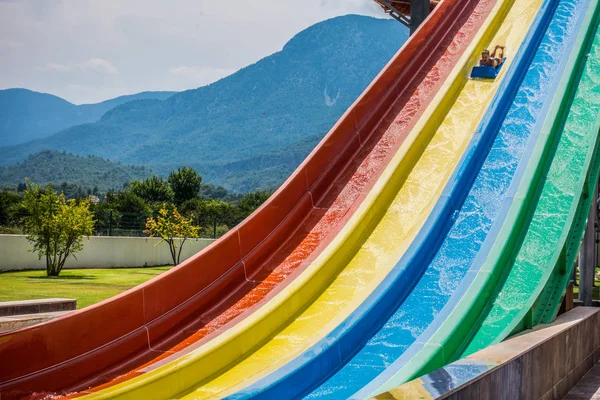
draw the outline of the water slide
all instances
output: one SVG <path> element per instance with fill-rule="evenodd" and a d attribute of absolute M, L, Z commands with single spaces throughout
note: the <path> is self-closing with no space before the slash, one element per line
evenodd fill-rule
<path fill-rule="evenodd" d="M 286 361 L 293 358 L 336 326 L 379 285 L 424 222 L 471 137 L 471 131 L 460 129 L 479 113 L 462 118 L 444 117 L 457 103 L 457 96 L 467 81 L 462 74 L 478 50 L 469 35 L 486 38 L 479 30 L 487 22 L 485 17 L 492 12 L 495 20 L 501 18 L 503 7 L 493 7 L 494 2 L 477 2 L 460 22 L 461 29 L 452 35 L 443 57 L 438 57 L 431 76 L 438 76 L 439 71 L 450 70 L 450 75 L 392 158 L 375 185 L 344 228 L 311 265 L 280 293 L 237 325 L 203 346 L 146 372 L 142 375 L 91 394 L 88 398 L 123 398 L 220 397 L 232 386 L 243 380 L 251 380 L 276 369 Z M 385 128 L 386 132 L 393 132 L 403 125 L 403 109 L 395 109 L 393 117 Z M 482 111 L 492 95 L 483 93 L 483 100 L 475 103 Z M 438 129 L 444 120 L 451 130 Z M 455 54 L 461 67 L 453 68 Z M 460 108 L 456 112 L 468 115 L 467 108 Z M 395 233 L 393 237 L 389 234 L 394 226 Z M 460 53 L 461 48 L 466 47 L 466 52 Z"/>
<path fill-rule="evenodd" d="M 30 393 L 62 393 L 83 390 L 95 385 L 110 384 L 143 374 L 144 368 L 201 346 L 238 323 L 285 288 L 312 263 L 343 227 L 372 190 L 378 178 L 450 74 L 450 66 L 460 58 L 489 9 L 473 0 L 455 6 L 456 0 L 448 0 L 439 5 L 426 24 L 405 45 L 282 187 L 258 210 L 239 226 L 213 245 L 162 276 L 114 298 L 44 324 L 0 335 L 0 391 L 4 398 L 18 398 Z M 467 29 L 462 26 L 468 19 L 473 26 Z"/>
<path fill-rule="evenodd" d="M 366 295 L 374 290 L 389 273 L 413 238 L 410 234 L 429 213 L 437 197 L 472 136 L 479 120 L 501 82 L 476 82 L 467 80 L 464 72 L 469 70 L 483 45 L 488 46 L 494 38 L 494 32 L 499 31 L 508 46 L 519 48 L 540 4 L 521 3 L 519 8 L 509 1 L 496 3 L 463 57 L 446 82 L 448 90 L 438 92 L 439 102 L 434 101 L 411 133 L 425 142 L 423 150 L 417 149 L 414 142 L 405 141 L 407 155 L 413 150 L 419 157 L 413 165 L 408 164 L 407 157 L 400 151 L 380 179 L 383 183 L 378 187 L 390 192 L 391 203 L 385 208 L 392 211 L 386 212 L 349 262 L 344 260 L 334 281 L 302 312 L 273 336 L 266 338 L 259 349 L 231 362 L 232 367 L 223 372 L 207 366 L 207 361 L 217 357 L 226 358 L 225 352 L 208 347 L 179 359 L 171 365 L 165 365 L 143 376 L 99 392 L 90 398 L 131 398 L 155 395 L 159 390 L 162 397 L 219 398 L 231 391 L 242 381 L 244 385 L 279 369 L 307 347 L 339 324 L 342 318 L 364 300 Z M 343 245 L 356 242 L 349 227 L 365 225 L 360 216 L 372 209 L 384 209 L 383 205 L 367 198 L 341 237 Z M 256 328 L 250 325 L 253 317 L 245 321 L 246 326 L 237 327 L 216 339 L 223 348 L 235 341 L 234 335 L 252 335 Z M 291 294 L 282 292 L 282 296 L 255 313 L 256 327 L 261 323 L 259 319 L 280 311 L 278 300 L 283 304 Z M 334 269 L 339 260 L 330 258 L 312 275 L 307 273 L 303 279 L 314 283 L 326 269 Z M 408 295 L 411 288 L 410 279 L 415 280 L 419 273 L 414 271 L 404 275 L 402 290 Z M 404 180 L 394 178 L 394 174 L 402 171 L 402 160 L 410 167 Z M 290 290 L 302 291 L 302 276 L 297 278 Z M 292 386 L 288 385 L 284 397 L 295 396 L 289 391 Z M 184 376 L 189 376 L 189 382 L 183 382 Z"/>
<path fill-rule="evenodd" d="M 387 391 L 380 398 L 394 398 L 394 387 L 427 371 L 501 341 L 510 334 L 538 324 L 550 322 L 557 314 L 565 288 L 570 278 L 586 223 L 594 187 L 598 179 L 600 164 L 599 144 L 600 126 L 600 5 L 593 0 L 586 3 L 568 2 L 559 4 L 558 12 L 566 16 L 579 13 L 582 22 L 574 41 L 568 44 L 573 49 L 569 56 L 563 59 L 564 73 L 553 90 L 553 97 L 548 114 L 542 125 L 540 137 L 536 143 L 522 180 L 516 189 L 514 202 L 509 206 L 505 223 L 501 226 L 487 258 L 481 261 L 486 273 L 477 275 L 470 287 L 465 287 L 465 294 L 447 316 L 442 326 L 430 335 L 428 343 L 432 350 L 421 354 L 429 359 L 425 362 L 414 362 L 391 378 L 381 379 L 371 396 Z M 558 24 L 553 33 L 555 39 L 568 33 Z"/>
<path fill-rule="evenodd" d="M 490 108 L 480 127 L 481 136 L 475 142 L 446 192 L 429 219 L 431 224 L 423 229 L 398 267 L 406 269 L 413 263 L 428 265 L 421 280 L 381 329 L 377 327 L 366 344 L 360 343 L 361 335 L 380 319 L 387 301 L 393 303 L 397 286 L 382 287 L 382 295 L 357 310 L 354 319 L 327 337 L 328 342 L 345 340 L 353 345 L 354 356 L 340 363 L 345 365 L 309 394 L 306 398 L 366 398 L 391 388 L 423 373 L 503 339 L 512 332 L 554 318 L 571 272 L 590 204 L 590 191 L 598 177 L 597 138 L 599 126 L 599 92 L 597 49 L 592 47 L 581 81 L 577 86 L 578 68 L 585 62 L 591 35 L 597 28 L 597 2 L 576 1 L 544 2 L 517 58 L 504 92 Z M 311 379 L 310 368 L 332 361 L 321 349 L 327 344 L 323 341 L 304 357 L 258 383 L 238 392 L 229 398 L 274 397 Z M 571 124 L 562 119 L 575 89 L 583 94 L 572 103 L 570 111 Z M 478 167 L 478 147 L 486 148 L 491 139 L 492 144 L 482 165 Z M 465 199 L 459 187 L 476 175 Z M 538 200 L 541 182 L 548 193 L 544 204 L 544 191 Z M 528 220 L 535 200 L 538 204 L 532 220 Z M 554 237 L 546 231 L 557 225 Z M 496 118 L 502 118 L 499 128 L 494 128 Z M 523 240 L 523 230 L 528 224 L 530 229 Z M 354 336 L 348 326 L 356 324 Z"/>
<path fill-rule="evenodd" d="M 7 399 L 24 393 L 76 391 L 88 398 L 191 398 L 296 397 L 365 398 L 388 389 L 420 373 L 499 340 L 518 329 L 554 318 L 589 207 L 589 185 L 597 175 L 596 141 L 598 130 L 599 54 L 595 44 L 597 0 L 462 1 L 444 0 L 314 151 L 270 201 L 230 234 L 172 271 L 122 295 L 59 320 L 0 336 L 0 390 Z M 481 49 L 497 42 L 514 52 L 495 81 L 474 81 L 466 78 Z M 549 218 L 552 222 L 553 242 L 538 239 Z"/>

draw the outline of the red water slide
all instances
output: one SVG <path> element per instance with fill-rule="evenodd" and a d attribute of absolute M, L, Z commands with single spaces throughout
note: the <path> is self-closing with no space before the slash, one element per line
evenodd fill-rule
<path fill-rule="evenodd" d="M 237 227 L 207 248 L 177 267 L 150 281 L 111 299 L 43 324 L 0 335 L 0 391 L 2 399 L 42 392 L 62 393 L 108 382 L 143 365 L 182 351 L 210 339 L 247 315 L 278 292 L 308 265 L 334 237 L 361 202 L 428 104 L 471 39 L 460 29 L 474 13 L 480 13 L 479 18 L 469 20 L 481 24 L 492 6 L 493 0 L 444 0 L 292 175 L 266 203 Z"/>

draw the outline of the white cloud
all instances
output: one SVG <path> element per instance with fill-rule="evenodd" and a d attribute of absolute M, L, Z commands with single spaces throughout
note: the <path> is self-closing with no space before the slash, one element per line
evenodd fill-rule
<path fill-rule="evenodd" d="M 82 62 L 62 64 L 54 63 L 48 63 L 40 70 L 47 70 L 65 73 L 78 72 L 89 72 L 89 71 L 107 75 L 114 75 L 118 74 L 118 70 L 108 61 L 97 58 L 92 58 Z"/>
<path fill-rule="evenodd" d="M 97 58 L 92 58 L 83 63 L 82 67 L 87 68 L 96 72 L 112 75 L 118 74 L 117 69 L 109 62 L 105 60 Z"/>
<path fill-rule="evenodd" d="M 13 49 L 21 47 L 25 46 L 23 42 L 5 39 L 0 39 L 0 48 L 6 48 Z"/>

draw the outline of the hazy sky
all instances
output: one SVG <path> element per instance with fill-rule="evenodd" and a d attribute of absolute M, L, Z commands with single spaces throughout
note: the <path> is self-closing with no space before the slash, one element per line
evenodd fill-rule
<path fill-rule="evenodd" d="M 335 16 L 353 13 L 385 17 L 380 8 L 371 0 L 231 0 L 227 1 L 205 0 L 0 0 L 0 88 L 21 87 L 57 95 L 77 104 L 95 102 L 122 95 L 148 90 L 181 90 L 198 87 L 214 81 L 281 49 L 294 34 L 315 23 Z"/>

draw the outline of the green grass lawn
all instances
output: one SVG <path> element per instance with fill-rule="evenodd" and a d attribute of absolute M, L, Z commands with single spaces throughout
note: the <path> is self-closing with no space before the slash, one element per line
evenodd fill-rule
<path fill-rule="evenodd" d="M 46 277 L 45 271 L 24 271 L 0 273 L 0 301 L 10 301 L 49 298 L 77 298 L 77 307 L 82 308 L 109 298 L 146 281 L 173 267 L 167 266 L 164 267 L 132 268 L 104 269 L 77 269 L 63 270 L 59 277 Z"/>

